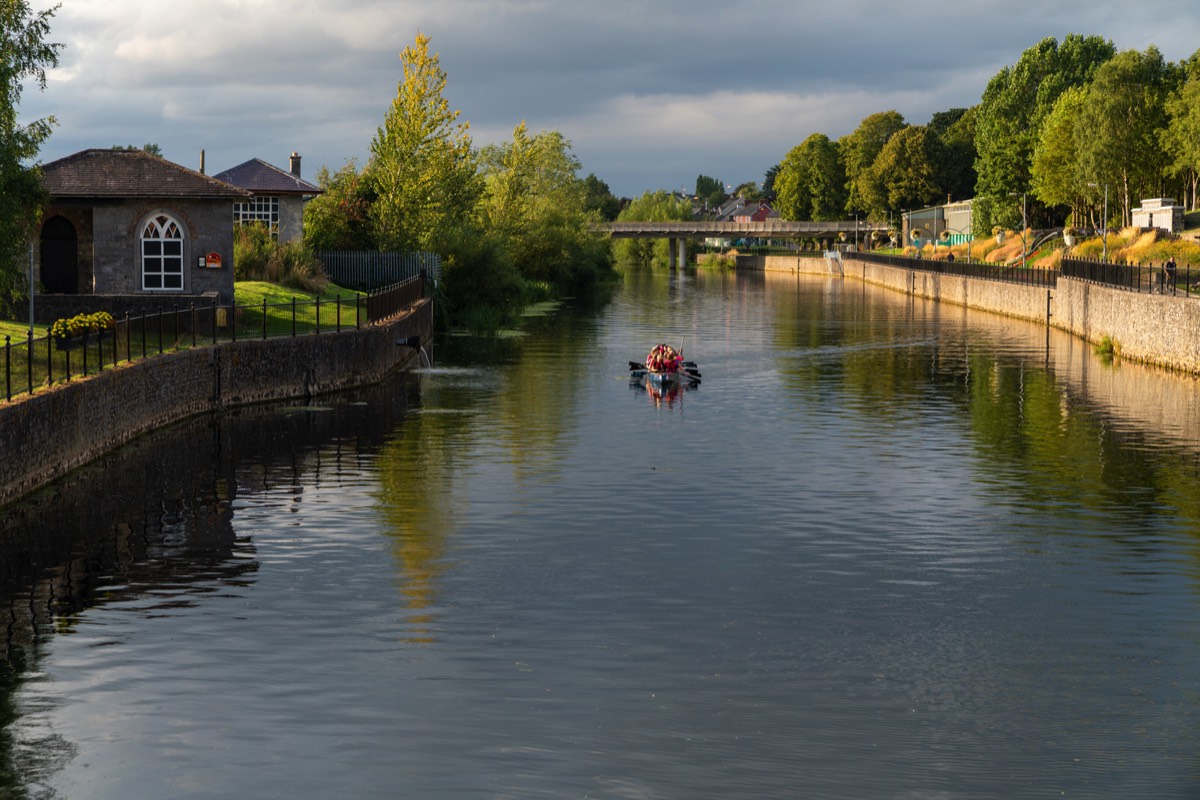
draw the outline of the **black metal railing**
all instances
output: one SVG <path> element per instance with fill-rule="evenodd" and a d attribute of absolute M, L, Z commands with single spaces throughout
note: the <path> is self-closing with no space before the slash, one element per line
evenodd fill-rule
<path fill-rule="evenodd" d="M 847 254 L 846 257 L 861 261 L 926 272 L 1007 282 L 1043 287 L 1053 287 L 1059 274 L 1059 269 L 1051 268 L 999 264 L 987 262 L 962 260 L 935 260 L 862 252 Z"/>
<path fill-rule="evenodd" d="M 1200 285 L 1196 286 L 1199 292 L 1192 292 L 1193 280 L 1200 284 L 1200 270 L 1194 274 L 1189 263 L 1171 270 L 1165 264 L 1127 264 L 1096 260 L 1072 259 L 1062 259 L 1061 272 L 1063 276 L 1142 293 L 1169 294 L 1186 297 L 1197 296 L 1200 292 Z"/>
<path fill-rule="evenodd" d="M 29 332 L 22 338 L 3 336 L 3 398 L 7 401 L 36 390 L 95 374 L 106 369 L 174 351 L 226 341 L 334 333 L 358 328 L 396 316 L 425 296 L 424 274 L 367 295 L 337 296 L 332 300 L 291 301 L 279 303 L 191 305 L 137 315 L 127 314 L 110 328 L 67 339 Z"/>

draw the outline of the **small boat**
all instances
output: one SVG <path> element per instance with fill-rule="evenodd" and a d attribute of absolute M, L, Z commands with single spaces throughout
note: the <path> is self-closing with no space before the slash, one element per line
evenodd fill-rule
<path fill-rule="evenodd" d="M 629 361 L 631 379 L 642 381 L 648 385 L 667 386 L 678 384 L 700 384 L 701 377 L 695 362 L 684 360 L 682 351 L 665 344 L 661 344 L 654 347 L 642 363 Z"/>

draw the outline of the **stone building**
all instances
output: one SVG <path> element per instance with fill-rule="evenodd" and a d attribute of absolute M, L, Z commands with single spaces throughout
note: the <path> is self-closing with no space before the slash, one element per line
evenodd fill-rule
<path fill-rule="evenodd" d="M 85 311 L 109 310 L 113 315 L 172 307 L 189 302 L 232 303 L 234 288 L 232 208 L 235 201 L 245 201 L 251 193 L 140 150 L 89 149 L 42 166 L 43 182 L 52 199 L 42 218 L 35 260 L 38 265 L 37 319 L 45 321 Z"/>
<path fill-rule="evenodd" d="M 217 179 L 249 191 L 252 197 L 234 202 L 233 219 L 235 224 L 264 223 L 281 243 L 299 240 L 303 234 L 303 215 L 305 201 L 323 192 L 320 188 L 301 179 L 301 157 L 293 151 L 289 160 L 289 171 L 285 171 L 259 159 L 254 159 L 213 176 Z"/>

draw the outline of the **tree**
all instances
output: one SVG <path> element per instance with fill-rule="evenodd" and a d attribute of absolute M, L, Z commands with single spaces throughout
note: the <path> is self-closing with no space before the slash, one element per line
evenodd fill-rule
<path fill-rule="evenodd" d="M 630 202 L 618 216 L 618 221 L 688 221 L 692 219 L 691 203 L 680 199 L 667 192 L 660 190 L 653 192 L 648 192 Z M 618 239 L 615 244 L 618 260 L 623 263 L 639 267 L 648 267 L 656 263 L 667 264 L 667 241 L 636 238 Z"/>
<path fill-rule="evenodd" d="M 730 197 L 724 190 L 724 185 L 721 180 L 701 174 L 696 178 L 695 197 L 704 201 L 709 208 L 714 209 L 718 208 Z"/>
<path fill-rule="evenodd" d="M 776 200 L 775 183 L 781 165 L 777 164 L 772 166 L 765 172 L 762 184 L 762 198 L 766 201 L 773 204 Z"/>
<path fill-rule="evenodd" d="M 1161 145 L 1162 134 L 1168 128 L 1166 100 L 1172 88 L 1171 73 L 1158 50 L 1151 46 L 1143 53 L 1131 50 L 1121 52 L 1096 70 L 1095 77 L 1087 89 L 1086 102 L 1081 104 L 1077 126 L 1087 135 L 1076 137 L 1080 170 L 1095 182 L 1113 186 L 1119 199 L 1123 225 L 1130 222 L 1133 197 L 1160 197 L 1163 174 L 1169 163 Z"/>
<path fill-rule="evenodd" d="M 975 143 L 976 107 L 967 109 L 959 108 L 933 114 L 928 128 L 940 141 L 943 155 L 940 167 L 941 174 L 939 180 L 943 194 L 952 199 L 966 199 L 973 196 L 977 179 L 974 165 L 977 155 Z"/>
<path fill-rule="evenodd" d="M 825 134 L 813 134 L 789 152 L 782 163 L 774 184 L 777 200 L 776 208 L 784 220 L 833 220 L 841 218 L 845 202 L 845 174 L 840 161 L 837 147 Z"/>
<path fill-rule="evenodd" d="M 926 207 L 943 199 L 944 195 L 941 180 L 941 164 L 945 155 L 941 141 L 927 126 L 908 126 L 891 137 L 869 170 L 862 176 L 863 198 L 872 219 L 888 219 L 907 210 Z"/>
<path fill-rule="evenodd" d="M 1168 117 L 1168 124 L 1162 138 L 1164 147 L 1170 160 L 1168 167 L 1169 172 L 1186 180 L 1190 188 L 1191 201 L 1190 206 L 1193 210 L 1200 207 L 1200 200 L 1197 196 L 1197 186 L 1200 181 L 1200 51 L 1196 51 L 1185 64 L 1188 75 L 1186 82 L 1167 99 L 1165 106 Z"/>
<path fill-rule="evenodd" d="M 585 204 L 585 209 L 595 211 L 606 221 L 612 221 L 616 219 L 621 207 L 620 199 L 613 195 L 607 183 L 591 173 L 584 178 Z"/>
<path fill-rule="evenodd" d="M 524 279 L 552 284 L 562 293 L 590 295 L 611 275 L 611 258 L 608 237 L 600 233 L 599 214 L 586 209 L 587 194 L 584 182 L 576 176 L 581 164 L 571 151 L 571 144 L 559 131 L 544 131 L 530 137 L 524 121 L 515 128 L 511 143 L 486 146 L 479 157 L 486 187 L 478 212 L 483 226 L 499 236 L 511 262 L 518 265 Z"/>
<path fill-rule="evenodd" d="M 49 136 L 55 123 L 53 116 L 36 120 L 24 125 L 18 123 L 17 114 L 23 82 L 31 77 L 43 91 L 46 85 L 46 70 L 57 65 L 61 44 L 45 43 L 51 19 L 58 6 L 34 14 L 25 0 L 9 0 L 0 6 L 0 292 L 11 296 L 21 285 L 27 259 L 28 244 L 47 201 L 39 170 L 33 165 L 41 146 Z"/>
<path fill-rule="evenodd" d="M 864 200 L 864 189 L 862 181 L 888 140 L 906 126 L 903 116 L 894 110 L 869 115 L 863 119 L 856 130 L 838 140 L 837 144 L 846 177 L 845 183 L 846 195 L 845 211 L 850 214 L 864 214 L 869 210 Z"/>
<path fill-rule="evenodd" d="M 467 122 L 457 122 L 460 112 L 451 109 L 443 95 L 447 77 L 440 67 L 438 54 L 429 54 L 427 36 L 418 33 L 413 44 L 402 52 L 403 75 L 396 97 L 371 145 L 371 160 L 367 168 L 378 198 L 371 209 L 377 239 L 381 247 L 400 250 L 439 250 L 457 220 L 471 213 L 482 190 Z"/>
<path fill-rule="evenodd" d="M 1098 67 L 1113 56 L 1115 49 L 1111 42 L 1098 37 L 1069 34 L 1061 45 L 1051 36 L 1025 51 L 1014 66 L 1004 68 L 989 81 L 978 108 L 975 139 L 978 155 L 975 167 L 978 174 L 973 215 L 976 230 L 989 230 L 994 224 L 1013 225 L 1020 223 L 1020 211 L 1010 202 L 1009 193 L 1029 191 L 1033 152 L 1041 134 L 1042 125 L 1060 95 L 1069 87 L 1087 85 Z"/>
<path fill-rule="evenodd" d="M 1082 174 L 1079 157 L 1081 140 L 1086 134 L 1078 124 L 1083 105 L 1087 102 L 1087 91 L 1081 87 L 1072 87 L 1061 95 L 1045 121 L 1040 139 L 1034 150 L 1031 172 L 1031 188 L 1038 200 L 1047 205 L 1065 205 L 1069 207 L 1074 218 L 1079 219 L 1094 205 L 1087 200 L 1092 193 L 1087 189 L 1088 177 Z"/>
<path fill-rule="evenodd" d="M 316 173 L 316 182 L 323 191 L 304 205 L 304 232 L 306 245 L 313 251 L 334 250 L 367 250 L 376 249 L 370 210 L 376 198 L 374 183 L 358 170 L 357 163 L 353 159 L 334 174 L 324 165 Z"/>

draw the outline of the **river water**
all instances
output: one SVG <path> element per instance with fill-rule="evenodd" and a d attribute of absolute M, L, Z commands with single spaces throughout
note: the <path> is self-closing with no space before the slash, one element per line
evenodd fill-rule
<path fill-rule="evenodd" d="M 856 798 L 1183 798 L 1200 796 L 1200 439 L 1196 380 L 1131 364 L 1107 363 L 1081 343 L 1042 327 L 909 298 L 850 281 L 790 276 L 630 273 L 610 306 L 530 318 L 524 337 L 488 343 L 453 338 L 436 343 L 432 367 L 314 405 L 271 405 L 190 421 L 148 437 L 7 510 L 0 540 L 0 618 L 7 622 L 0 669 L 0 798 Z M 661 398 L 630 382 L 625 367 L 660 340 L 683 346 L 704 376 L 700 386 Z"/>

